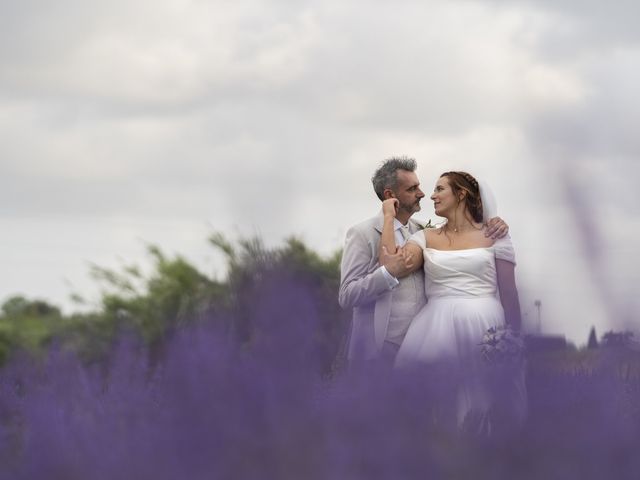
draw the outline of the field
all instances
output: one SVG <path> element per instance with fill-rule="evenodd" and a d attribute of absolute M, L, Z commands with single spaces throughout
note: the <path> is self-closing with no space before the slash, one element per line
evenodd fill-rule
<path fill-rule="evenodd" d="M 102 310 L 91 315 L 64 317 L 52 306 L 19 298 L 6 303 L 1 321 L 6 357 L 0 373 L 0 479 L 208 479 L 217 478 L 258 479 L 550 478 L 638 478 L 640 470 L 640 358 L 637 351 L 622 345 L 528 353 L 526 368 L 528 413 L 522 425 L 510 418 L 508 400 L 491 412 L 492 428 L 479 430 L 455 421 L 455 400 L 460 372 L 448 367 L 390 371 L 373 364 L 357 373 L 348 371 L 343 355 L 349 315 L 335 306 L 337 258 L 322 260 L 293 241 L 284 253 L 266 252 L 247 242 L 245 252 L 230 251 L 230 278 L 225 284 L 207 279 L 179 259 L 167 259 L 157 251 L 158 270 L 136 290 L 115 275 L 110 280 L 130 293 L 106 292 Z"/>

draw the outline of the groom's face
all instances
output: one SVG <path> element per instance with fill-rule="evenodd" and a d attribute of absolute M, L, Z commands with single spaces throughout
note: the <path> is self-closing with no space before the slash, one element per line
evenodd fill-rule
<path fill-rule="evenodd" d="M 425 195 L 419 187 L 420 183 L 415 172 L 412 172 L 404 170 L 397 170 L 397 178 L 398 182 L 396 191 L 394 193 L 399 202 L 399 210 L 403 210 L 408 213 L 412 214 L 420 210 L 420 201 Z"/>

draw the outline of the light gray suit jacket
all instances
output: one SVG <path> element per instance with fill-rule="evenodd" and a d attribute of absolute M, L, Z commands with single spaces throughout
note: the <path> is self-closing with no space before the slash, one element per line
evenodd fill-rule
<path fill-rule="evenodd" d="M 369 359 L 378 356 L 382 348 L 387 331 L 391 309 L 391 289 L 383 272 L 379 269 L 378 253 L 384 218 L 381 211 L 379 214 L 352 227 L 347 232 L 341 267 L 341 281 L 339 291 L 339 302 L 342 308 L 353 308 L 353 318 L 349 348 L 348 359 Z M 418 223 L 409 219 L 409 231 L 414 233 L 422 228 Z M 417 274 L 422 274 L 420 270 Z"/>

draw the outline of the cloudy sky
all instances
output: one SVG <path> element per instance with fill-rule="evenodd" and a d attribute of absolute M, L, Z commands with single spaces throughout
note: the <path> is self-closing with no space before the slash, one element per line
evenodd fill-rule
<path fill-rule="evenodd" d="M 640 14 L 637 2 L 568 1 L 431 0 L 394 2 L 341 0 L 303 1 L 112 0 L 0 1 L 0 301 L 15 293 L 47 299 L 72 311 L 71 291 L 97 299 L 88 271 L 89 262 L 105 266 L 144 261 L 147 241 L 188 257 L 213 277 L 225 275 L 221 259 L 205 240 L 212 231 L 225 231 L 231 238 L 259 232 L 271 246 L 294 233 L 325 254 L 341 247 L 347 227 L 375 213 L 380 206 L 370 187 L 371 172 L 389 155 L 406 154 L 419 160 L 419 176 L 428 192 L 441 171 L 463 168 L 491 183 L 499 200 L 499 214 L 509 222 L 519 261 L 517 272 L 525 320 L 532 329 L 537 325 L 533 301 L 542 300 L 542 331 L 562 334 L 582 345 L 592 324 L 599 331 L 635 327 L 639 318 L 637 237 L 640 232 L 640 137 L 635 130 L 640 122 Z M 431 202 L 425 200 L 420 219 L 434 218 Z"/>

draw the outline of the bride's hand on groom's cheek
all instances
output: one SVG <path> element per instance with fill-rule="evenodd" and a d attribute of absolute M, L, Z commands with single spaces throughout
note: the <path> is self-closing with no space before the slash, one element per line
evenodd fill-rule
<path fill-rule="evenodd" d="M 383 215 L 395 217 L 397 213 L 399 201 L 395 198 L 390 198 L 383 201 L 382 206 Z"/>

